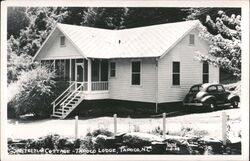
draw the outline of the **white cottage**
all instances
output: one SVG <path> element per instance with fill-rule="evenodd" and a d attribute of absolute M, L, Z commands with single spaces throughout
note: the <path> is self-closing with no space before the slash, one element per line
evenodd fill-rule
<path fill-rule="evenodd" d="M 183 101 L 182 100 L 192 84 L 211 82 L 219 82 L 219 68 L 200 62 L 194 58 L 198 52 L 205 54 L 208 53 L 209 44 L 198 36 L 198 31 L 197 27 L 200 22 L 196 20 L 181 22 L 164 24 L 120 30 L 112 30 L 87 27 L 63 24 L 58 23 L 34 57 L 34 61 L 40 61 L 43 63 L 50 63 L 56 70 L 59 78 L 63 79 L 70 82 L 69 88 L 64 92 L 53 102 L 53 116 L 61 118 L 64 118 L 84 100 L 110 99 L 132 101 L 153 103 L 157 106 L 162 103 Z"/>

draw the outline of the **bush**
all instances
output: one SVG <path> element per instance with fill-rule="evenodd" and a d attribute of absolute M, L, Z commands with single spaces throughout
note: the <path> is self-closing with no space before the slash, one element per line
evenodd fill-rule
<path fill-rule="evenodd" d="M 128 133 L 124 135 L 122 139 L 124 144 L 130 147 L 138 147 L 147 146 L 151 145 L 151 142 L 156 141 L 162 141 L 162 139 L 158 136 L 150 134 L 144 133 L 132 132 L 134 133 Z"/>
<path fill-rule="evenodd" d="M 99 135 L 104 135 L 108 137 L 113 136 L 113 133 L 109 131 L 106 129 L 101 128 L 96 130 L 92 131 L 94 132 L 89 132 L 85 135 L 88 136 L 97 137 Z"/>
<path fill-rule="evenodd" d="M 55 81 L 53 80 L 55 77 L 55 73 L 50 71 L 45 67 L 38 66 L 36 69 L 33 69 L 29 71 L 23 71 L 18 77 L 18 81 L 15 83 L 19 84 L 18 93 L 12 98 L 8 104 L 8 112 L 14 112 L 16 117 L 27 114 L 31 113 L 34 114 L 39 117 L 45 117 L 50 115 L 52 111 L 50 104 L 52 102 L 54 94 L 53 92 L 53 88 L 55 88 Z"/>

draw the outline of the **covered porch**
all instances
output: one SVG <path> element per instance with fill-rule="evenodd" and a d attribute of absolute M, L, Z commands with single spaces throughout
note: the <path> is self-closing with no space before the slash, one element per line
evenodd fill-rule
<path fill-rule="evenodd" d="M 50 69 L 55 71 L 56 73 L 56 80 L 59 81 L 65 81 L 69 82 L 69 87 L 71 91 L 76 91 L 74 90 L 80 91 L 85 95 L 85 99 L 104 99 L 109 98 L 108 72 L 109 67 L 108 60 L 102 59 L 91 59 L 80 58 L 76 59 L 64 59 L 46 60 L 42 60 L 41 63 L 43 65 L 49 65 Z"/>

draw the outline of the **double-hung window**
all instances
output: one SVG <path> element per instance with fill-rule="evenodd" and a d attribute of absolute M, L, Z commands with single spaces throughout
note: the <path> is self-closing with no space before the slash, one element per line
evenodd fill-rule
<path fill-rule="evenodd" d="M 115 77 L 116 75 L 116 63 L 115 62 L 111 62 L 110 65 L 110 77 Z"/>
<path fill-rule="evenodd" d="M 180 85 L 180 62 L 173 62 L 172 67 L 172 85 Z"/>
<path fill-rule="evenodd" d="M 139 61 L 133 61 L 132 64 L 132 69 L 131 84 L 134 85 L 140 85 L 141 83 L 141 62 Z"/>
<path fill-rule="evenodd" d="M 209 64 L 206 62 L 204 62 L 203 65 L 203 76 L 202 74 L 203 78 L 202 76 L 203 83 L 208 83 L 209 81 Z"/>

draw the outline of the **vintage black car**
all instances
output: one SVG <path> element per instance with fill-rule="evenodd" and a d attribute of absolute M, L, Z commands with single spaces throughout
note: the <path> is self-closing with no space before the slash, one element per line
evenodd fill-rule
<path fill-rule="evenodd" d="M 239 96 L 233 94 L 228 91 L 227 92 L 223 86 L 224 85 L 212 83 L 207 83 L 205 84 L 198 84 L 194 85 L 190 88 L 189 92 L 185 97 L 183 101 L 183 105 L 186 107 L 191 106 L 198 106 L 203 107 L 211 111 L 216 109 L 217 107 L 222 106 L 232 106 L 235 108 L 237 108 L 240 100 Z"/>

